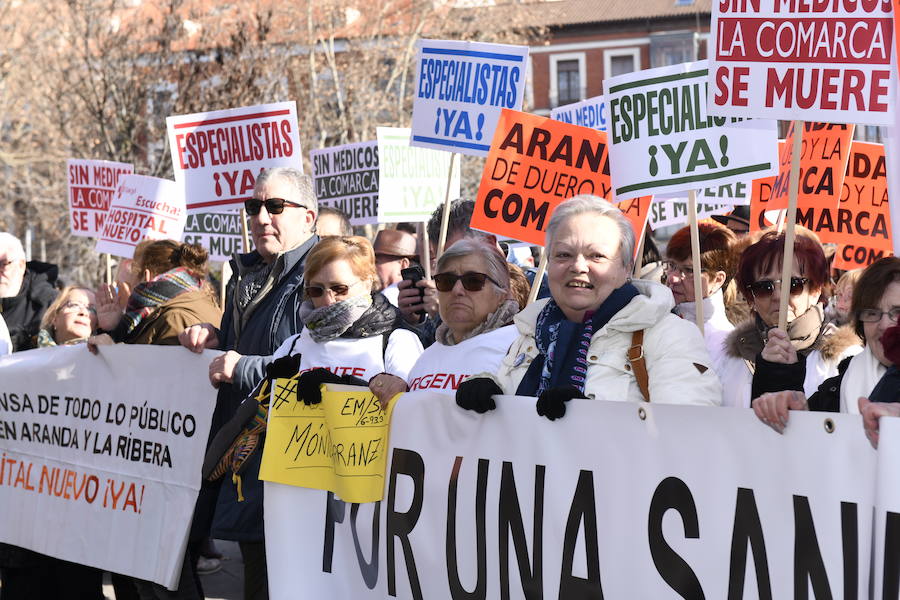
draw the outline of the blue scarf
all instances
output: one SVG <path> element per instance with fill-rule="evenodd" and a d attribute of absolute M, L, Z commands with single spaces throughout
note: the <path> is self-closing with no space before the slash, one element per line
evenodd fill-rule
<path fill-rule="evenodd" d="M 537 317 L 535 332 L 535 342 L 539 353 L 529 366 L 516 391 L 516 395 L 537 396 L 548 389 L 560 387 L 574 387 L 584 394 L 587 371 L 587 354 L 593 334 L 604 326 L 640 292 L 631 283 L 627 283 L 612 292 L 596 311 L 587 311 L 581 324 L 569 321 L 552 298 Z"/>

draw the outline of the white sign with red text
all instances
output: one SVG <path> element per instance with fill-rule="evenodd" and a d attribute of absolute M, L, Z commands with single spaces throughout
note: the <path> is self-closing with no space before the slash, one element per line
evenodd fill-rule
<path fill-rule="evenodd" d="M 894 35 L 890 0 L 841 1 L 837 0 L 718 0 L 713 2 L 710 61 L 709 112 L 716 115 L 883 125 L 890 124 L 893 116 L 895 92 L 890 82 L 894 73 L 891 63 Z"/>
<path fill-rule="evenodd" d="M 67 177 L 71 234 L 75 236 L 88 237 L 96 237 L 101 233 L 104 220 L 112 198 L 115 194 L 120 179 L 123 175 L 132 174 L 134 169 L 132 164 L 100 160 L 80 159 L 68 159 L 67 164 Z"/>
<path fill-rule="evenodd" d="M 95 249 L 99 253 L 106 253 L 125 258 L 132 258 L 135 246 L 145 239 L 166 239 L 181 240 L 186 218 L 185 205 L 181 187 L 174 181 L 134 174 L 122 177 L 116 194 L 111 204 Z"/>
<path fill-rule="evenodd" d="M 245 200 L 251 198 L 255 181 L 262 170 L 277 167 L 290 167 L 303 170 L 295 101 L 167 117 L 167 127 L 176 181 L 183 185 L 188 212 L 208 210 L 212 208 L 240 208 Z"/>

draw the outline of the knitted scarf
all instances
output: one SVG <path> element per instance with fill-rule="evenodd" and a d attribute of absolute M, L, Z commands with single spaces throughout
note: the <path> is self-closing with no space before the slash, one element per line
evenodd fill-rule
<path fill-rule="evenodd" d="M 824 310 L 821 304 L 815 304 L 802 314 L 798 316 L 787 325 L 787 332 L 792 345 L 799 354 L 806 357 L 818 346 L 817 342 L 825 335 L 833 332 L 835 328 L 825 323 L 824 318 Z M 761 339 L 765 342 L 769 328 L 758 315 L 754 314 Z"/>
<path fill-rule="evenodd" d="M 299 315 L 301 320 L 315 342 L 322 343 L 335 339 L 347 331 L 372 305 L 373 299 L 371 294 L 365 293 L 319 308 L 315 308 L 311 301 L 306 301 L 300 306 Z"/>
<path fill-rule="evenodd" d="M 465 340 L 470 339 L 482 333 L 486 333 L 510 324 L 515 316 L 519 311 L 519 306 L 517 302 L 513 300 L 504 300 L 495 311 L 487 315 L 484 321 L 478 325 L 462 339 L 456 340 L 452 332 L 446 323 L 442 322 L 437 328 L 435 334 L 435 339 L 441 344 L 447 346 L 452 346 Z"/>
<path fill-rule="evenodd" d="M 548 302 L 537 317 L 535 332 L 535 342 L 539 353 L 529 366 L 517 389 L 516 395 L 537 396 L 551 388 L 572 386 L 584 393 L 587 370 L 587 354 L 593 334 L 604 326 L 640 292 L 632 284 L 627 283 L 612 292 L 595 311 L 587 311 L 581 324 L 569 321 L 553 299 Z"/>
<path fill-rule="evenodd" d="M 148 316 L 157 308 L 176 297 L 184 293 L 199 290 L 202 282 L 184 267 L 179 267 L 161 274 L 151 281 L 141 283 L 135 287 L 130 296 L 123 316 L 124 334 L 129 334 Z M 121 328 L 116 328 L 118 333 Z"/>

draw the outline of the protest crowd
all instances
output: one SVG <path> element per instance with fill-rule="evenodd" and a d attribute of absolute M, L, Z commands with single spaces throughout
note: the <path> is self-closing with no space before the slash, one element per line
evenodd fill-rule
<path fill-rule="evenodd" d="M 445 402 L 475 430 L 511 406 L 538 415 L 545 430 L 563 436 L 578 424 L 572 409 L 585 401 L 743 412 L 785 436 L 801 411 L 860 416 L 855 428 L 877 450 L 883 418 L 900 417 L 900 258 L 887 255 L 857 269 L 836 268 L 836 243 L 824 242 L 815 229 L 792 222 L 767 223 L 741 205 L 709 218 L 686 217 L 668 239 L 657 238 L 647 225 L 650 202 L 616 180 L 626 169 L 614 159 L 602 186 L 542 185 L 530 198 L 513 184 L 514 171 L 497 178 L 499 160 L 489 155 L 477 199 L 438 197 L 421 220 L 390 219 L 362 227 L 332 202 L 324 202 L 316 178 L 284 163 L 259 169 L 239 207 L 247 228 L 244 251 L 232 256 L 221 282 L 210 271 L 210 248 L 177 235 L 159 234 L 179 210 L 173 187 L 156 187 L 157 223 L 143 226 L 120 205 L 111 206 L 103 239 L 130 246 L 107 281 L 96 287 L 66 279 L 55 265 L 28 260 L 20 238 L 0 232 L 0 381 L 28 359 L 76 351 L 99 364 L 120 345 L 162 346 L 179 360 L 203 362 L 214 403 L 208 430 L 187 441 L 202 457 L 192 516 L 179 533 L 186 543 L 167 552 L 181 558 L 173 584 L 112 572 L 116 599 L 204 598 L 202 575 L 217 564 L 213 539 L 238 542 L 243 562 L 243 597 L 256 600 L 270 596 L 270 511 L 283 496 L 271 497 L 266 454 L 275 450 L 267 432 L 283 403 L 277 382 L 294 381 L 291 402 L 304 409 L 319 407 L 329 391 L 349 386 L 375 398 L 372 420 L 387 419 L 407 401 Z M 102 599 L 102 569 L 4 542 L 0 547 L 0 599 Z M 495 95 L 484 112 L 497 109 L 497 133 L 489 149 L 597 175 L 603 171 L 589 141 L 572 143 L 580 128 L 569 123 L 557 131 L 533 115 L 516 116 L 513 103 Z M 607 97 L 612 109 L 632 120 L 609 151 L 640 138 L 641 119 L 610 86 Z M 653 179 L 663 186 L 665 135 L 651 151 Z M 118 193 L 120 198 L 148 183 L 127 172 Z M 172 464 L 167 449 L 146 450 L 143 463 Z M 159 420 L 187 437 L 187 418 Z M 492 232 L 489 219 L 511 223 L 509 235 Z M 347 463 L 359 460 L 345 448 L 330 457 Z M 442 182 L 453 172 L 452 162 L 437 169 Z M 518 71 L 510 70 L 507 84 L 512 98 Z M 141 367 L 162 378 L 170 375 L 147 363 Z M 156 232 L 122 241 L 141 227 Z M 639 223 L 627 214 L 642 201 Z M 295 122 L 277 130 L 286 140 Z M 192 202 L 189 184 L 180 205 Z M 383 181 L 379 202 L 390 199 Z"/>

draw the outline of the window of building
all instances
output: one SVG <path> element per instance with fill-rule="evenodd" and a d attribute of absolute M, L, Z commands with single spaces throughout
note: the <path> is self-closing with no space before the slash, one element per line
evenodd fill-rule
<path fill-rule="evenodd" d="M 580 101 L 585 98 L 586 86 L 585 53 L 575 53 L 558 54 L 550 56 L 550 98 L 551 108 Z"/>
<path fill-rule="evenodd" d="M 669 66 L 692 61 L 697 59 L 695 36 L 693 32 L 652 35 L 650 42 L 651 68 Z"/>
<path fill-rule="evenodd" d="M 604 50 L 604 78 L 608 78 L 640 70 L 641 69 L 640 58 L 640 49 L 636 48 L 617 48 Z"/>

